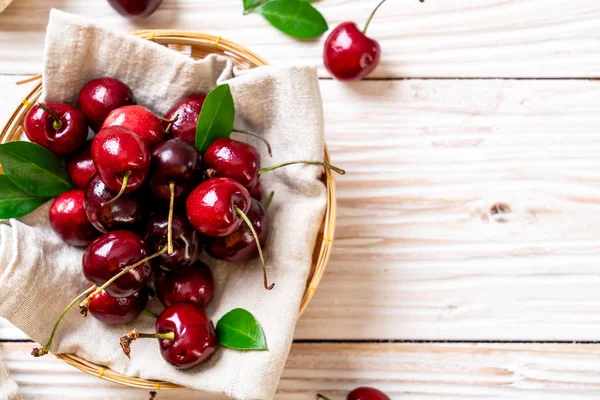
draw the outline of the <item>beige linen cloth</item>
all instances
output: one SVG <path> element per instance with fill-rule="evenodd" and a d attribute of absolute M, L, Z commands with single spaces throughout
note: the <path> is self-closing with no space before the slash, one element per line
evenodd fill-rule
<path fill-rule="evenodd" d="M 107 326 L 89 316 L 85 319 L 75 310 L 68 314 L 58 331 L 51 352 L 75 354 L 129 376 L 168 381 L 195 389 L 240 399 L 269 399 L 273 397 L 292 342 L 299 306 L 311 265 L 312 256 L 326 204 L 325 187 L 318 179 L 322 171 L 319 167 L 298 165 L 265 174 L 261 179 L 266 191 L 275 190 L 274 200 L 268 211 L 271 229 L 265 255 L 274 289 L 269 292 L 264 289 L 259 261 L 254 261 L 244 265 L 214 261 L 203 255 L 215 275 L 215 295 L 207 311 L 215 322 L 232 308 L 243 307 L 255 315 L 264 329 L 269 349 L 264 352 L 243 352 L 221 348 L 208 363 L 190 370 L 179 371 L 167 364 L 160 355 L 157 340 L 139 340 L 132 345 L 132 359 L 128 360 L 121 351 L 118 338 L 134 327 L 141 331 L 153 331 L 153 320 L 145 315 L 127 326 Z M 211 56 L 200 62 L 151 42 L 107 30 L 86 19 L 53 10 L 47 32 L 43 83 L 45 100 L 75 102 L 79 90 L 87 80 L 101 76 L 112 76 L 122 80 L 132 87 L 138 103 L 162 115 L 180 98 L 196 92 L 207 92 L 218 83 L 229 82 L 236 105 L 236 128 L 256 131 L 270 141 L 274 155 L 269 159 L 260 143 L 254 143 L 263 153 L 263 166 L 290 160 L 323 160 L 323 120 L 321 99 L 315 70 L 307 68 L 257 68 L 234 78 L 232 64 L 223 58 Z M 47 342 L 54 321 L 67 303 L 88 285 L 80 272 L 82 250 L 65 245 L 52 231 L 47 218 L 49 203 L 24 218 L 0 222 L 0 314 L 40 343 Z"/>
<path fill-rule="evenodd" d="M 23 400 L 19 393 L 17 385 L 15 381 L 11 379 L 10 373 L 6 365 L 2 360 L 2 353 L 0 349 L 0 400 Z"/>

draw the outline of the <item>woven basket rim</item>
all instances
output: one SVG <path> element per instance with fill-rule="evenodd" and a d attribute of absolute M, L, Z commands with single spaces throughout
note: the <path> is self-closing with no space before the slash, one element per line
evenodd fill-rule
<path fill-rule="evenodd" d="M 250 68 L 268 65 L 266 60 L 242 46 L 221 37 L 190 31 L 168 30 L 138 30 L 130 34 L 164 45 L 187 46 L 202 45 L 209 46 L 233 59 L 234 63 L 247 63 Z M 298 318 L 302 315 L 312 298 L 321 280 L 327 265 L 331 252 L 335 230 L 336 202 L 336 195 L 335 179 L 332 170 L 325 169 L 323 180 L 326 186 L 327 204 L 324 220 L 315 247 L 313 262 L 303 297 L 300 305 Z M 155 381 L 125 376 L 103 366 L 93 363 L 73 354 L 55 354 L 58 358 L 84 372 L 114 383 L 136 388 L 160 390 L 179 389 L 184 387 L 168 382 Z M 36 85 L 15 110 L 0 132 L 0 144 L 20 137 L 22 123 L 30 107 L 40 97 L 42 89 L 41 75 L 37 75 L 17 83 L 21 84 L 38 81 Z M 324 153 L 325 162 L 330 163 L 330 155 L 325 144 Z"/>

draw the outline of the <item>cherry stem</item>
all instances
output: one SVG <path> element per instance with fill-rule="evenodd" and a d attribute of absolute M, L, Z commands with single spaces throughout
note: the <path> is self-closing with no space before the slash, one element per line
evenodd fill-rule
<path fill-rule="evenodd" d="M 142 309 L 142 314 L 144 314 L 148 316 L 156 319 L 157 317 L 158 319 L 158 316 L 152 312 L 146 309 L 144 309 L 143 311 Z"/>
<path fill-rule="evenodd" d="M 378 9 L 382 6 L 382 4 L 386 2 L 388 0 L 382 0 L 378 5 L 373 11 L 368 19 L 362 32 L 364 34 L 366 34 L 368 26 L 370 25 L 371 21 L 373 18 Z M 418 0 L 422 3 L 426 0 Z"/>
<path fill-rule="evenodd" d="M 38 106 L 43 110 L 49 114 L 50 114 L 53 119 L 53 128 L 58 131 L 62 128 L 63 124 L 59 117 L 44 104 L 42 103 L 38 103 Z"/>
<path fill-rule="evenodd" d="M 257 234 L 251 222 L 245 213 L 241 209 L 236 206 L 234 206 L 236 212 L 244 221 L 247 225 L 251 231 L 253 235 L 256 242 L 258 251 L 262 266 L 263 272 L 264 286 L 266 290 L 272 290 L 275 284 L 268 285 L 268 278 L 264 259 L 260 242 Z"/>
<path fill-rule="evenodd" d="M 251 136 L 261 141 L 266 145 L 268 152 L 269 156 L 272 157 L 272 149 L 270 143 L 264 138 L 263 137 L 251 132 L 240 130 L 235 130 L 234 132 L 243 134 Z"/>
<path fill-rule="evenodd" d="M 126 171 L 124 175 L 123 176 L 123 180 L 121 188 L 117 195 L 110 200 L 106 202 L 101 203 L 101 206 L 105 206 L 111 204 L 120 198 L 124 193 L 126 189 L 129 178 L 132 172 L 133 171 Z"/>
<path fill-rule="evenodd" d="M 132 342 L 138 339 L 150 338 L 173 341 L 175 339 L 175 335 L 173 331 L 165 333 L 156 333 L 152 334 L 142 333 L 138 332 L 135 328 L 132 331 L 125 335 L 120 338 L 120 344 L 126 356 L 130 358 L 131 349 L 130 346 Z"/>
<path fill-rule="evenodd" d="M 271 191 L 266 200 L 264 206 L 265 210 L 267 210 L 271 204 L 275 192 L 273 191 Z"/>
<path fill-rule="evenodd" d="M 178 116 L 178 114 L 176 114 L 172 119 L 168 119 L 158 116 L 157 116 L 162 122 L 171 123 L 175 122 L 177 120 Z"/>
<path fill-rule="evenodd" d="M 175 182 L 169 182 L 170 196 L 170 202 L 168 218 L 167 239 L 167 243 L 168 249 L 167 253 L 169 256 L 173 254 L 174 250 L 173 249 L 173 231 L 172 227 L 173 219 L 174 208 L 175 188 Z"/>
<path fill-rule="evenodd" d="M 316 161 L 290 161 L 292 162 L 287 162 L 267 167 L 261 168 L 258 173 L 261 174 L 283 167 L 296 164 L 301 164 L 320 165 L 326 168 L 334 171 L 341 175 L 345 175 L 345 170 L 339 168 L 327 163 Z"/>
<path fill-rule="evenodd" d="M 87 317 L 87 311 L 88 311 L 91 300 L 115 281 L 119 278 L 133 269 L 163 254 L 167 251 L 167 247 L 165 246 L 158 252 L 135 263 L 125 268 L 115 275 L 101 286 L 97 288 L 94 292 L 87 296 L 87 298 L 79 304 L 81 314 Z"/>
<path fill-rule="evenodd" d="M 57 320 L 54 326 L 49 339 L 47 343 L 44 347 L 40 348 L 34 348 L 31 354 L 35 357 L 40 357 L 48 353 L 53 341 L 56 332 L 59 325 L 65 316 L 72 307 L 91 291 L 95 289 L 97 285 L 93 285 L 93 286 L 87 289 L 71 301 L 67 307 L 63 311 Z"/>
<path fill-rule="evenodd" d="M 329 398 L 321 394 L 317 394 L 317 399 L 330 400 Z"/>
<path fill-rule="evenodd" d="M 167 119 L 161 118 L 161 119 L 163 122 L 168 121 L 168 124 L 166 128 L 165 129 L 165 133 L 170 133 L 170 131 L 174 122 L 178 119 L 179 115 L 180 114 L 176 113 L 172 120 L 165 120 Z"/>

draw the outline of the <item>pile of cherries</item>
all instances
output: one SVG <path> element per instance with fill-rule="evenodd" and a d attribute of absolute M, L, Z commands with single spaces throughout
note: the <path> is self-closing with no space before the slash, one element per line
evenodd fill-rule
<path fill-rule="evenodd" d="M 48 102 L 35 105 L 26 117 L 24 128 L 28 138 L 66 159 L 67 170 L 76 188 L 54 199 L 49 215 L 52 227 L 65 242 L 74 246 L 87 246 L 82 259 L 82 273 L 93 285 L 74 300 L 57 321 L 57 326 L 68 309 L 81 300 L 80 308 L 83 315 L 89 313 L 106 324 L 122 324 L 130 322 L 144 311 L 151 290 L 166 308 L 156 319 L 156 333 L 142 334 L 134 330 L 120 340 L 127 356 L 131 341 L 143 337 L 158 338 L 163 359 L 179 368 L 190 368 L 208 359 L 215 352 L 217 341 L 214 326 L 204 310 L 213 295 L 213 279 L 209 267 L 198 259 L 203 248 L 215 259 L 245 262 L 260 256 L 263 266 L 265 289 L 270 289 L 261 248 L 266 242 L 269 228 L 265 208 L 261 203 L 260 174 L 275 169 L 278 165 L 261 169 L 260 153 L 254 146 L 228 138 L 216 139 L 203 154 L 195 147 L 196 127 L 206 95 L 196 94 L 182 99 L 162 118 L 134 102 L 133 90 L 117 79 L 105 77 L 87 82 L 79 94 L 78 109 L 68 104 Z M 34 357 L 47 354 L 56 326 L 47 345 L 33 352 Z M 88 143 L 88 124 L 96 134 Z"/>

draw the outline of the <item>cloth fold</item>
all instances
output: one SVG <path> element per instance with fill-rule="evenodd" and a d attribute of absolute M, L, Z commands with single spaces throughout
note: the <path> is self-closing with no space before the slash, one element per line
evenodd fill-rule
<path fill-rule="evenodd" d="M 2 355 L 2 351 L 0 349 L 0 400 L 23 400 L 19 392 L 18 387 L 15 381 L 11 378 L 10 373 L 3 359 Z"/>
<path fill-rule="evenodd" d="M 132 345 L 132 359 L 128 360 L 121 351 L 118 338 L 133 328 L 152 332 L 154 320 L 143 315 L 127 326 L 107 326 L 91 317 L 83 318 L 75 309 L 63 320 L 50 351 L 56 353 L 71 353 L 129 376 L 168 381 L 195 389 L 243 400 L 268 399 L 273 397 L 291 345 L 299 307 L 311 266 L 313 251 L 324 215 L 326 203 L 325 186 L 319 179 L 322 172 L 319 166 L 297 165 L 264 174 L 260 179 L 265 191 L 276 191 L 268 212 L 270 233 L 265 253 L 271 281 L 277 283 L 270 293 L 263 289 L 260 261 L 241 264 L 216 261 L 203 254 L 203 259 L 212 269 L 215 279 L 215 295 L 207 310 L 214 322 L 233 308 L 242 307 L 254 314 L 264 329 L 269 349 L 264 352 L 242 352 L 221 348 L 208 363 L 190 370 L 176 370 L 161 358 L 157 341 L 140 339 Z M 43 99 L 75 103 L 78 92 L 85 82 L 95 77 L 110 76 L 120 79 L 131 87 L 138 103 L 162 115 L 181 98 L 193 93 L 206 92 L 221 82 L 229 82 L 236 105 L 236 129 L 255 131 L 269 141 L 273 148 L 273 157 L 269 158 L 260 142 L 243 135 L 234 138 L 251 143 L 261 150 L 263 166 L 301 159 L 323 160 L 324 143 L 322 106 L 316 71 L 311 68 L 258 68 L 235 75 L 231 61 L 221 56 L 212 55 L 199 62 L 154 43 L 124 34 L 113 32 L 80 17 L 53 10 L 47 32 L 43 81 Z M 81 250 L 66 245 L 53 233 L 47 218 L 50 202 L 24 218 L 0 222 L 0 314 L 41 344 L 47 341 L 54 321 L 68 302 L 88 285 L 81 272 Z"/>

